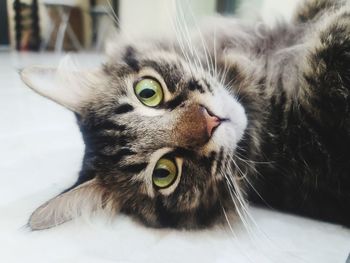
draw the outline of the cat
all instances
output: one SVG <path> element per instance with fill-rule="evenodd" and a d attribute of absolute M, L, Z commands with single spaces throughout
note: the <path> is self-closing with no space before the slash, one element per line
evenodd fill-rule
<path fill-rule="evenodd" d="M 108 54 L 108 60 L 100 68 L 89 70 L 71 69 L 64 63 L 56 69 L 34 66 L 22 70 L 21 75 L 24 82 L 35 91 L 74 112 L 85 143 L 85 152 L 79 178 L 73 186 L 36 209 L 31 216 L 28 224 L 31 229 L 38 230 L 54 227 L 82 214 L 103 211 L 112 216 L 122 212 L 151 227 L 204 228 L 225 220 L 229 211 L 243 218 L 247 201 L 288 212 L 350 226 L 350 7 L 344 0 L 307 0 L 300 5 L 290 23 L 280 23 L 274 27 L 248 25 L 235 19 L 221 18 L 213 20 L 198 34 L 188 34 L 183 29 L 175 38 L 134 41 L 115 44 Z"/>

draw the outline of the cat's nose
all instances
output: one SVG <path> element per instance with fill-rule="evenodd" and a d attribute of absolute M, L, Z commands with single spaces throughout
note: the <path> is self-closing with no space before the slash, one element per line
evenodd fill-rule
<path fill-rule="evenodd" d="M 190 148 L 202 146 L 208 142 L 212 136 L 215 130 L 220 124 L 222 120 L 213 114 L 205 107 L 199 104 L 192 104 L 182 108 L 178 115 L 177 120 L 174 124 L 174 128 L 172 131 L 171 136 L 174 141 L 178 146 L 185 147 L 190 147 Z"/>
<path fill-rule="evenodd" d="M 219 118 L 210 112 L 205 107 L 201 106 L 201 110 L 203 111 L 203 114 L 205 118 L 206 122 L 206 127 L 208 136 L 211 137 L 216 128 L 220 125 L 221 121 L 220 118 Z"/>

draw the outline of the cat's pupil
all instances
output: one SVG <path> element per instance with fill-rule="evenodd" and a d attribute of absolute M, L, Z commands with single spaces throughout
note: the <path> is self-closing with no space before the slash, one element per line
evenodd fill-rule
<path fill-rule="evenodd" d="M 150 98 L 155 95 L 155 91 L 151 89 L 145 89 L 143 90 L 139 93 L 139 95 L 140 97 L 145 98 Z"/>
<path fill-rule="evenodd" d="M 171 173 L 168 170 L 160 168 L 161 169 L 156 169 L 154 172 L 154 176 L 158 178 L 165 178 Z"/>

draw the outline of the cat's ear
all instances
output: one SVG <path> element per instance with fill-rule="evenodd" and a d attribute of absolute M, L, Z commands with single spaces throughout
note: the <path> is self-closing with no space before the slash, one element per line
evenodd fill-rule
<path fill-rule="evenodd" d="M 57 68 L 40 66 L 34 66 L 26 68 L 20 71 L 20 74 L 22 79 L 26 85 L 41 95 L 44 96 L 73 111 L 79 113 L 85 102 L 88 102 L 92 94 L 93 88 L 97 86 L 100 78 L 100 70 L 79 70 L 69 57 L 63 58 Z"/>
<path fill-rule="evenodd" d="M 51 228 L 64 223 L 83 214 L 89 215 L 99 211 L 105 211 L 112 212 L 113 208 L 112 203 L 110 203 L 107 192 L 96 179 L 92 179 L 70 190 L 59 195 L 48 201 L 36 209 L 32 214 L 27 225 L 33 230 L 41 230 Z"/>

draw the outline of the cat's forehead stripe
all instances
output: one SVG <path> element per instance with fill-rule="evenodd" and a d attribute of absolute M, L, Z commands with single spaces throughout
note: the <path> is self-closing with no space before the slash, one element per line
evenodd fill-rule
<path fill-rule="evenodd" d="M 187 95 L 183 93 L 177 96 L 173 99 L 169 101 L 166 103 L 165 103 L 164 107 L 169 109 L 172 110 L 179 106 L 181 104 L 187 99 Z"/>
<path fill-rule="evenodd" d="M 136 154 L 135 152 L 128 148 L 121 148 L 120 150 L 113 154 L 105 154 L 99 153 L 97 154 L 103 158 L 105 158 L 110 162 L 116 164 L 120 161 L 126 156 L 128 156 Z"/>
<path fill-rule="evenodd" d="M 85 122 L 89 125 L 86 125 L 82 127 L 84 130 L 85 131 L 95 132 L 101 130 L 115 130 L 122 131 L 126 129 L 126 125 L 120 124 L 113 121 L 107 118 L 98 118 L 94 115 L 90 116 L 86 116 L 86 120 Z"/>
<path fill-rule="evenodd" d="M 113 130 L 122 131 L 126 129 L 126 126 L 124 125 L 118 124 L 110 120 L 107 119 L 103 121 L 102 122 L 92 126 L 92 129 L 97 130 Z"/>
<path fill-rule="evenodd" d="M 117 147 L 115 146 L 123 147 L 129 143 L 133 139 L 132 136 L 130 136 L 123 134 L 119 135 L 115 134 L 111 134 L 103 133 L 99 132 L 101 133 L 96 133 L 91 136 L 87 136 L 85 137 L 87 145 L 96 151 L 100 151 L 105 150 L 106 147 Z"/>
<path fill-rule="evenodd" d="M 117 169 L 123 172 L 130 173 L 139 173 L 146 168 L 148 164 L 146 163 L 134 163 L 136 164 L 122 165 Z"/>
<path fill-rule="evenodd" d="M 127 103 L 124 103 L 120 105 L 114 110 L 115 115 L 116 114 L 122 114 L 127 113 L 133 111 L 134 107 L 133 109 L 133 106 Z"/>

